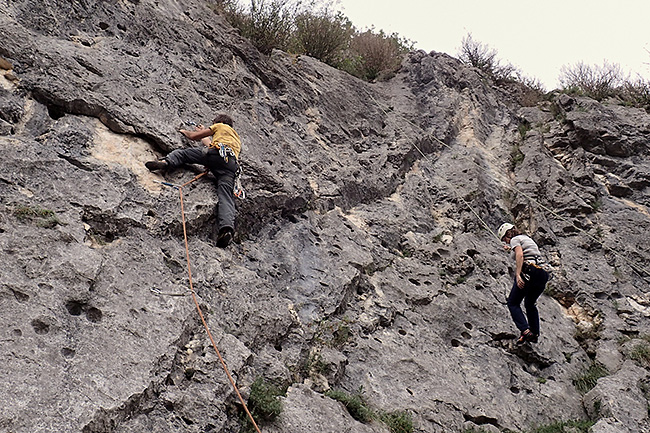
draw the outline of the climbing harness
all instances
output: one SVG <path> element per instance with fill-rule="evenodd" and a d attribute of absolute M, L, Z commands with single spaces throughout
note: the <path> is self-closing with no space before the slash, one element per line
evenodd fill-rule
<path fill-rule="evenodd" d="M 231 148 L 227 146 L 222 143 L 218 143 L 219 147 L 219 154 L 227 164 L 229 160 L 229 156 L 236 157 L 234 152 Z"/>
<path fill-rule="evenodd" d="M 612 248 L 605 246 L 603 242 L 583 229 L 576 226 L 569 220 L 541 203 L 529 195 L 515 187 L 508 186 L 506 182 L 495 173 L 495 177 L 500 181 L 502 186 L 525 197 L 531 202 L 535 203 L 542 209 L 548 212 L 557 218 L 568 223 L 578 231 L 585 235 L 590 239 L 598 244 L 603 248 L 611 252 L 618 258 L 626 264 L 640 277 L 647 282 L 646 276 L 647 272 L 629 260 L 624 256 Z M 491 235 L 501 242 L 501 240 L 495 232 L 490 227 L 477 213 L 462 195 L 457 193 L 458 197 L 477 218 Z M 389 112 L 383 108 L 373 95 L 368 92 L 368 96 L 372 99 L 380 110 L 387 116 Z M 414 143 L 412 145 L 423 157 L 427 162 L 432 163 L 431 159 Z M 451 146 L 436 137 L 432 135 L 431 137 L 437 142 L 446 148 L 452 150 Z M 456 187 L 444 178 L 438 177 L 444 182 L 450 185 L 454 192 Z M 477 162 L 472 160 L 471 162 L 483 171 L 487 171 Z M 405 117 L 404 121 L 416 128 L 420 128 Z"/>
<path fill-rule="evenodd" d="M 189 283 L 189 289 L 199 316 L 214 349 L 225 372 L 234 390 L 246 413 L 253 425 L 257 433 L 261 433 L 259 428 L 248 408 L 216 344 L 198 301 L 193 285 L 187 233 L 184 207 L 183 192 L 183 188 L 197 180 L 207 173 L 207 171 L 196 176 L 191 180 L 181 185 L 176 185 L 166 182 L 159 182 L 162 184 L 173 188 L 179 191 L 182 222 L 185 249 Z M 153 288 L 152 292 L 156 293 Z"/>

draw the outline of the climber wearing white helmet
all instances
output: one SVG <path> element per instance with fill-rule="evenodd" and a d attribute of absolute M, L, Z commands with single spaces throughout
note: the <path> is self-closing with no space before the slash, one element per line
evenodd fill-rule
<path fill-rule="evenodd" d="M 507 304 L 513 320 L 520 332 L 520 336 L 517 341 L 518 345 L 528 342 L 536 343 L 540 332 L 539 315 L 536 305 L 536 301 L 543 292 L 549 277 L 548 273 L 539 265 L 542 259 L 538 246 L 531 238 L 520 232 L 513 224 L 505 223 L 499 227 L 498 232 L 499 239 L 507 244 L 503 248 L 513 252 L 516 265 L 514 283 L 507 300 Z M 522 310 L 521 303 L 523 299 L 526 312 L 525 316 Z"/>

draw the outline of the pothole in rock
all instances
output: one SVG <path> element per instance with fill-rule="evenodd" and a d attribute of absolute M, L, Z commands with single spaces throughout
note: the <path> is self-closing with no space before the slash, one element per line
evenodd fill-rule
<path fill-rule="evenodd" d="M 64 358 L 69 359 L 74 358 L 74 357 L 76 354 L 75 350 L 68 348 L 65 347 L 61 349 L 61 354 Z"/>
<path fill-rule="evenodd" d="M 50 324 L 45 321 L 41 319 L 36 319 L 32 320 L 31 324 L 36 334 L 43 335 L 49 333 L 50 329 Z"/>
<path fill-rule="evenodd" d="M 65 306 L 69 314 L 73 316 L 80 316 L 85 313 L 87 320 L 93 323 L 98 323 L 102 321 L 103 315 L 102 311 L 98 308 L 92 307 L 84 301 L 74 300 L 70 300 L 66 302 Z"/>

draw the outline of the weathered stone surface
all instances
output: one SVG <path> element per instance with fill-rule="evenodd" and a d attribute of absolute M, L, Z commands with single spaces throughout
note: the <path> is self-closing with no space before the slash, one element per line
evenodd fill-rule
<path fill-rule="evenodd" d="M 3 58 L 0 97 L 0 320 L 3 343 L 0 358 L 1 430 L 13 432 L 238 432 L 241 407 L 203 328 L 190 295 L 178 191 L 159 182 L 185 183 L 201 168 L 152 175 L 143 162 L 188 145 L 176 130 L 190 120 L 208 124 L 215 112 L 230 111 L 243 141 L 243 182 L 249 197 L 240 202 L 235 243 L 225 251 L 214 247 L 216 193 L 208 175 L 183 190 L 194 289 L 218 347 L 245 399 L 251 383 L 260 376 L 289 388 L 282 417 L 262 431 L 387 431 L 381 423 L 360 424 L 323 392 L 331 387 L 353 393 L 360 389 L 374 411 L 410 411 L 417 431 L 448 433 L 475 427 L 490 431 L 524 431 L 532 425 L 593 417 L 596 398 L 608 417 L 597 422 L 594 431 L 647 429 L 647 370 L 632 350 L 650 334 L 648 289 L 650 177 L 650 115 L 640 110 L 560 94 L 536 107 L 519 107 L 517 97 L 444 53 L 411 52 L 394 79 L 369 85 L 308 57 L 276 52 L 263 57 L 203 1 L 61 2 L 10 2 L 0 6 L 0 54 Z M 491 232 L 509 219 L 534 236 L 553 269 L 553 278 L 539 304 L 543 324 L 538 345 L 514 347 L 516 332 L 505 306 L 513 265 Z M 611 372 L 584 398 L 572 384 L 595 360 Z"/>
<path fill-rule="evenodd" d="M 590 431 L 593 433 L 630 433 L 633 431 L 642 431 L 640 430 L 632 430 L 624 426 L 623 424 L 612 418 L 605 418 L 599 420 L 596 424 L 591 427 Z"/>
<path fill-rule="evenodd" d="M 644 396 L 644 392 L 641 388 L 641 384 L 648 381 L 648 372 L 644 369 L 637 366 L 631 361 L 626 361 L 621 368 L 615 374 L 599 379 L 597 386 L 585 396 L 585 407 L 590 415 L 594 420 L 600 417 L 612 418 L 628 428 L 636 424 L 636 431 L 650 431 L 650 425 L 648 415 L 647 402 Z"/>
<path fill-rule="evenodd" d="M 353 419 L 342 404 L 323 395 L 316 393 L 304 385 L 297 385 L 289 388 L 286 397 L 282 399 L 284 404 L 284 411 L 273 425 L 263 429 L 270 433 L 292 432 L 299 433 L 309 433 L 315 430 L 327 433 L 353 432 L 368 433 L 383 433 L 388 431 L 386 427 L 377 422 L 367 425 Z"/>

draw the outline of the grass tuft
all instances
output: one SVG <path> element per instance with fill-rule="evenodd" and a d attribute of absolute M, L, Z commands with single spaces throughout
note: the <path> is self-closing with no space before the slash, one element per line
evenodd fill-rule
<path fill-rule="evenodd" d="M 607 376 L 609 373 L 605 366 L 597 362 L 593 362 L 589 367 L 586 372 L 580 375 L 573 380 L 573 384 L 580 393 L 585 394 L 595 387 L 599 378 Z"/>
<path fill-rule="evenodd" d="M 40 227 L 47 228 L 51 228 L 62 224 L 54 211 L 37 207 L 23 206 L 18 206 L 13 211 L 14 214 L 20 221 L 33 223 Z"/>
<path fill-rule="evenodd" d="M 360 392 L 351 394 L 341 390 L 330 390 L 325 393 L 325 395 L 342 403 L 346 408 L 352 417 L 358 421 L 365 423 L 372 421 L 375 417 L 374 413 L 370 408 Z"/>

